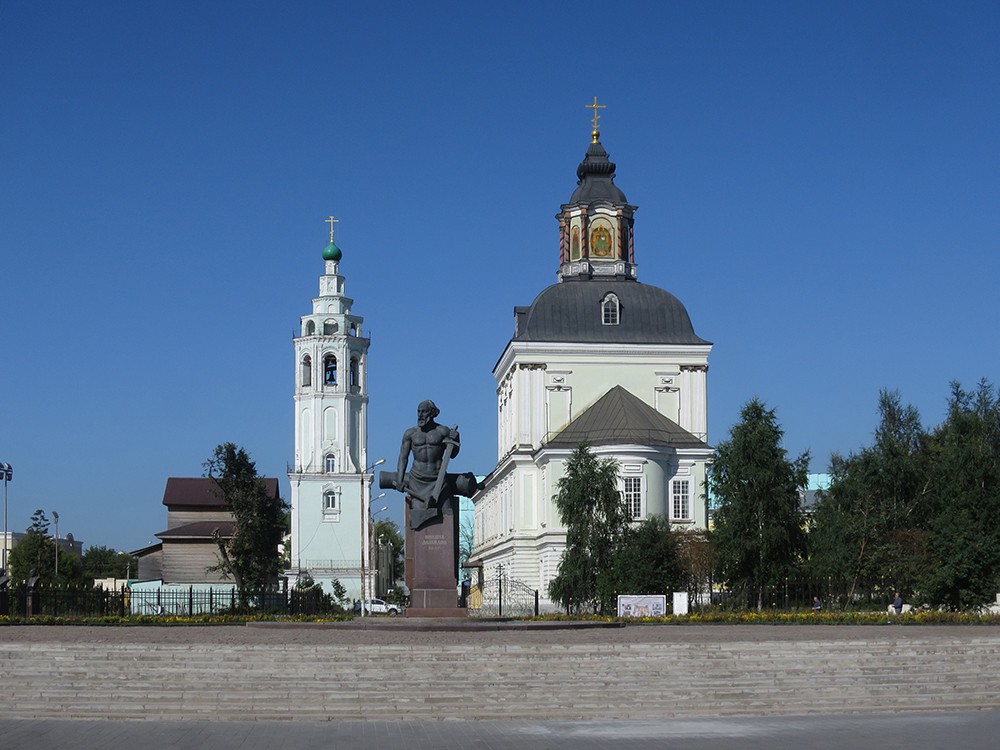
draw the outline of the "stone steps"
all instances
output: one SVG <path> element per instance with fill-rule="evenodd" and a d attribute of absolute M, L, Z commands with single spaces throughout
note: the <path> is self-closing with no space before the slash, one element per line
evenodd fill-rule
<path fill-rule="evenodd" d="M 7 718 L 249 719 L 388 719 L 397 718 L 568 719 L 641 718 L 875 712 L 879 711 L 1000 709 L 1000 637 L 892 641 L 792 640 L 714 644 L 657 643 L 593 645 L 549 644 L 447 646 L 439 640 L 425 645 L 296 646 L 63 643 L 0 643 L 1 715 Z"/>

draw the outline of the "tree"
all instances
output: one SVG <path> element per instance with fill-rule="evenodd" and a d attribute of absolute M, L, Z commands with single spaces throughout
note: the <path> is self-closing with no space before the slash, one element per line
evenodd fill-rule
<path fill-rule="evenodd" d="M 217 530 L 215 534 L 220 563 L 212 568 L 235 582 L 242 608 L 247 605 L 249 594 L 275 585 L 281 566 L 278 547 L 284 532 L 284 514 L 288 506 L 280 497 L 270 498 L 252 460 L 245 450 L 232 443 L 225 443 L 217 446 L 211 458 L 205 462 L 206 476 L 216 480 L 218 495 L 232 514 L 234 525 L 232 537 L 226 541 Z"/>
<path fill-rule="evenodd" d="M 327 593 L 321 584 L 316 583 L 312 576 L 304 572 L 296 581 L 294 588 L 301 600 L 304 595 L 312 598 L 311 613 L 324 612 L 344 612 L 347 601 L 346 589 L 339 579 L 333 578 L 330 583 L 331 593 Z"/>
<path fill-rule="evenodd" d="M 677 591 L 688 591 L 693 601 L 703 601 L 711 595 L 713 576 L 716 565 L 715 547 L 709 540 L 706 531 L 699 529 L 673 532 L 678 548 L 678 557 L 681 570 L 681 584 Z"/>
<path fill-rule="evenodd" d="M 820 496 L 813 519 L 815 527 L 809 537 L 811 552 L 810 566 L 815 575 L 850 580 L 849 600 L 861 580 L 872 581 L 889 576 L 891 588 L 910 591 L 926 566 L 925 537 L 928 510 L 926 494 L 927 437 L 915 407 L 902 405 L 899 392 L 882 391 L 879 396 L 880 423 L 875 432 L 873 444 L 845 458 L 835 454 L 831 460 L 832 483 Z"/>
<path fill-rule="evenodd" d="M 31 518 L 31 523 L 26 531 L 29 533 L 35 533 L 44 536 L 48 536 L 48 531 L 50 524 L 43 509 L 36 509 Z"/>
<path fill-rule="evenodd" d="M 764 592 L 781 584 L 799 560 L 804 547 L 804 533 L 799 491 L 806 486 L 809 456 L 808 452 L 790 461 L 781 445 L 783 435 L 774 411 L 755 398 L 741 409 L 740 422 L 732 428 L 729 439 L 717 446 L 709 474 L 708 485 L 718 504 L 714 517 L 713 540 L 716 546 L 719 573 L 732 588 L 755 594 L 757 609 L 763 608 Z"/>
<path fill-rule="evenodd" d="M 458 546 L 459 566 L 460 572 L 465 564 L 472 556 L 474 545 L 474 527 L 470 518 L 470 523 L 460 523 L 458 529 Z M 459 576 L 464 578 L 464 575 Z"/>
<path fill-rule="evenodd" d="M 616 557 L 618 571 L 616 584 L 618 592 L 632 594 L 662 594 L 679 590 L 682 574 L 677 540 L 666 518 L 653 516 L 636 525 L 626 528 L 621 549 Z"/>
<path fill-rule="evenodd" d="M 79 556 L 69 551 L 60 549 L 58 553 L 58 576 L 56 572 L 56 543 L 47 533 L 48 524 L 43 511 L 39 510 L 32 516 L 32 525 L 28 528 L 26 533 L 11 550 L 8 556 L 9 575 L 12 581 L 19 583 L 25 582 L 34 575 L 39 577 L 36 586 L 57 586 L 78 585 L 83 582 L 82 567 Z"/>
<path fill-rule="evenodd" d="M 42 583 L 50 583 L 54 569 L 55 544 L 48 536 L 29 530 L 10 551 L 8 557 L 9 574 L 12 581 L 20 583 L 27 581 L 32 575 L 39 575 Z"/>
<path fill-rule="evenodd" d="M 134 558 L 126 552 L 120 552 L 105 546 L 94 546 L 87 548 L 82 557 L 83 574 L 85 578 L 94 579 L 113 578 L 126 579 L 138 569 Z"/>
<path fill-rule="evenodd" d="M 403 535 L 395 522 L 387 519 L 381 519 L 375 522 L 373 532 L 373 538 L 380 548 L 387 545 L 391 548 L 390 561 L 390 570 L 385 573 L 385 580 L 389 589 L 395 587 L 396 581 L 404 578 L 404 566 L 405 562 L 404 541 Z M 382 560 L 381 553 L 377 559 Z"/>
<path fill-rule="evenodd" d="M 995 522 L 1000 512 L 1000 402 L 993 386 L 983 379 L 974 392 L 966 392 L 957 383 L 953 383 L 947 419 L 933 434 L 928 483 L 933 517 L 929 526 L 931 563 L 922 582 L 921 592 L 931 603 L 957 611 L 981 606 L 993 598 L 1000 585 L 1000 529 Z"/>
<path fill-rule="evenodd" d="M 557 574 L 549 584 L 549 595 L 553 600 L 561 602 L 566 609 L 578 611 L 585 608 L 604 613 L 615 610 L 616 580 L 619 570 L 615 558 L 621 549 L 630 520 L 618 488 L 618 465 L 613 459 L 598 460 L 585 443 L 574 450 L 565 466 L 565 474 L 559 481 L 555 503 L 566 529 L 566 545 Z"/>

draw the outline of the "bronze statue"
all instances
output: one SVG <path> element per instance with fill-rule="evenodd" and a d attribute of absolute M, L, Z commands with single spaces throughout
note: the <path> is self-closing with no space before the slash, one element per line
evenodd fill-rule
<path fill-rule="evenodd" d="M 445 513 L 450 514 L 454 512 L 450 502 L 456 495 L 471 496 L 479 486 L 472 473 L 456 474 L 446 472 L 450 459 L 458 455 L 460 448 L 460 437 L 456 426 L 450 429 L 434 420 L 441 413 L 432 401 L 424 400 L 417 407 L 417 425 L 406 430 L 402 438 L 400 454 L 395 474 L 380 472 L 379 483 L 380 489 L 395 489 L 406 494 L 406 501 L 410 509 L 410 529 L 417 529 Z M 407 466 L 412 452 L 414 462 L 407 473 Z"/>

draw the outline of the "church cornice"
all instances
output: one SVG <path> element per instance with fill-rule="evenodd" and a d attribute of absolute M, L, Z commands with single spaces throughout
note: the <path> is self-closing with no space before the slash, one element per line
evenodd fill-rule
<path fill-rule="evenodd" d="M 533 455 L 534 451 L 531 446 L 512 449 L 501 457 L 494 468 L 486 476 L 484 480 L 484 489 L 477 492 L 473 497 L 473 502 L 483 497 L 483 493 L 500 482 L 506 479 L 518 468 L 536 467 Z"/>
<path fill-rule="evenodd" d="M 508 344 L 494 368 L 493 374 L 498 383 L 504 378 L 499 373 L 507 374 L 509 370 L 521 365 L 520 358 L 529 358 L 534 363 L 547 361 L 550 356 L 579 357 L 583 360 L 592 361 L 597 360 L 599 355 L 610 358 L 636 360 L 652 358 L 660 359 L 667 358 L 681 360 L 678 364 L 682 367 L 692 369 L 701 367 L 707 369 L 707 360 L 712 348 L 711 344 L 700 345 L 682 344 L 612 344 L 545 342 L 528 342 L 511 340 Z"/>
<path fill-rule="evenodd" d="M 366 349 L 370 346 L 371 340 L 369 337 L 361 336 L 352 336 L 345 334 L 315 334 L 310 336 L 300 336 L 292 338 L 294 342 L 305 342 L 311 344 L 317 344 L 332 343 L 340 345 L 352 342 L 360 342 L 361 346 L 357 347 L 358 350 Z"/>

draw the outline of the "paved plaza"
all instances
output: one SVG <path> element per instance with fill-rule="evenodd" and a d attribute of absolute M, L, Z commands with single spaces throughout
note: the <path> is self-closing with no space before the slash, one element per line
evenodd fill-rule
<path fill-rule="evenodd" d="M 504 749 L 630 747 L 682 748 L 832 748 L 992 747 L 1000 733 L 1000 628 L 947 626 L 631 626 L 613 629 L 456 631 L 417 629 L 402 621 L 358 629 L 340 626 L 279 628 L 221 626 L 135 627 L 0 627 L 0 671 L 6 688 L 0 698 L 0 745 L 2 749 L 139 747 L 143 750 L 167 748 L 479 748 Z"/>
<path fill-rule="evenodd" d="M 779 750 L 784 748 L 806 750 L 875 750 L 995 747 L 1000 731 L 1000 712 L 975 712 L 896 715 L 695 719 L 627 721 L 444 721 L 240 722 L 150 722 L 63 720 L 0 720 L 0 745 L 7 750 L 105 750 L 110 747 L 146 750 L 176 750 L 180 748 L 206 748 L 214 750 L 333 750 L 352 748 L 360 750 L 468 750 L 593 750 L 616 747 L 698 750 Z"/>

